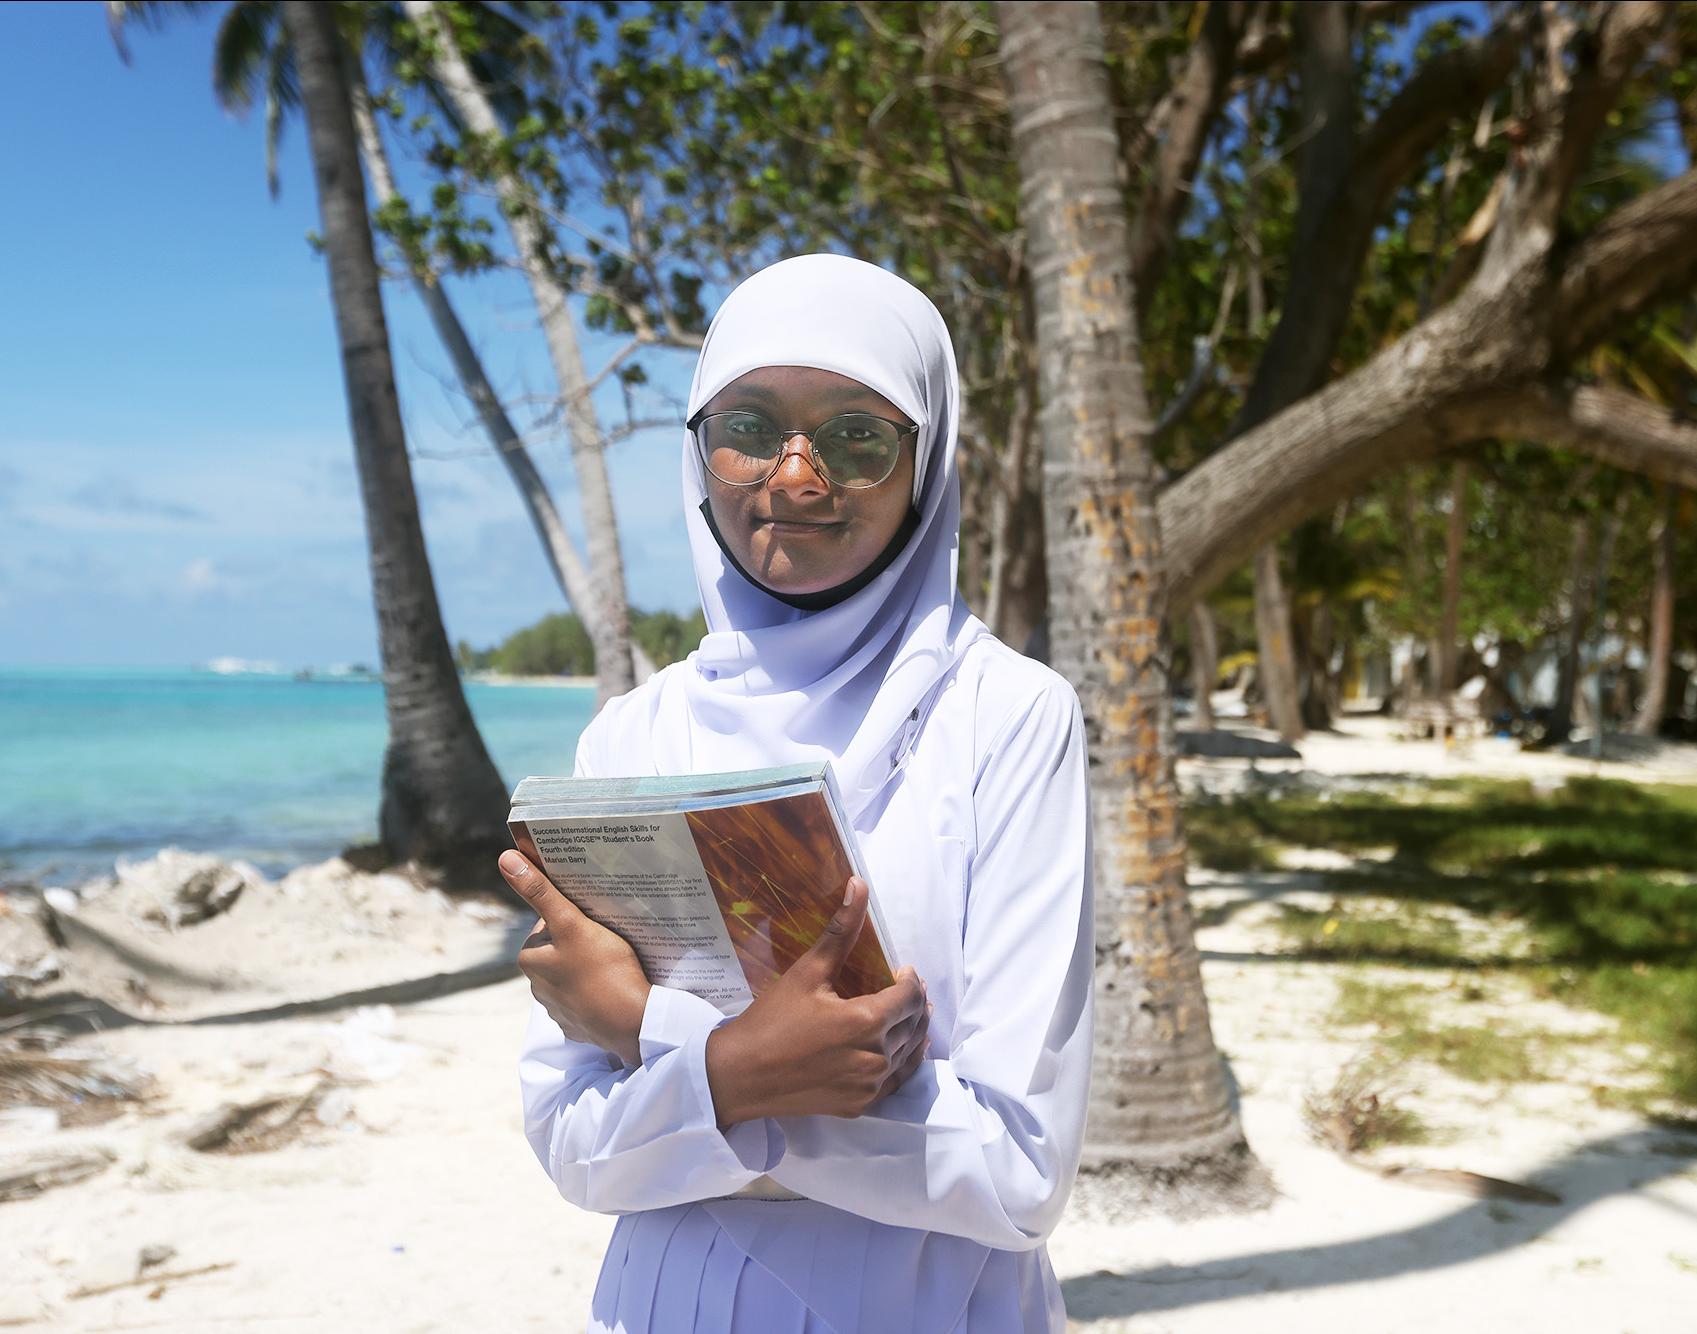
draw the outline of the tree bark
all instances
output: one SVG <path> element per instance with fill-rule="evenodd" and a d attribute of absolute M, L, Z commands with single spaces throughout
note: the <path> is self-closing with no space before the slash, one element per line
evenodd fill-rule
<path fill-rule="evenodd" d="M 1548 725 L 1541 743 L 1546 746 L 1565 742 L 1573 728 L 1581 667 L 1581 654 L 1592 602 L 1589 554 L 1592 523 L 1588 517 L 1575 525 L 1570 556 L 1567 627 L 1558 668 L 1556 695 Z"/>
<path fill-rule="evenodd" d="M 1591 705 L 1592 753 L 1594 758 L 1602 758 L 1603 736 L 1607 729 L 1607 715 L 1603 692 L 1603 641 L 1606 631 L 1608 585 L 1615 546 L 1629 500 L 1628 492 L 1622 489 L 1608 518 L 1592 581 L 1594 592 L 1594 618 L 1590 634 L 1593 664 Z"/>
<path fill-rule="evenodd" d="M 600 701 L 629 691 L 635 684 L 624 573 L 605 455 L 605 440 L 590 398 L 589 381 L 568 300 L 569 293 L 552 268 L 547 255 L 548 238 L 535 213 L 527 185 L 513 175 L 498 171 L 494 181 L 522 269 L 530 286 L 561 393 L 584 516 L 590 567 L 600 611 L 588 624 L 594 639 Z M 430 39 L 435 77 L 471 134 L 491 144 L 504 134 L 486 93 L 461 55 L 448 22 L 439 22 L 431 0 L 405 0 L 406 16 Z"/>
<path fill-rule="evenodd" d="M 1132 1167 L 1144 1182 L 1242 1186 L 1256 1177 L 1213 1041 L 1184 879 L 1185 849 L 1175 779 L 1166 607 L 1149 414 L 1138 346 L 1126 221 L 1098 13 L 1095 4 L 1003 2 L 997 8 L 1036 305 L 1048 566 L 1066 575 L 1049 586 L 1052 662 L 1079 690 L 1089 732 L 1097 897 L 1097 1067 L 1092 1089 L 1086 1163 Z"/>
<path fill-rule="evenodd" d="M 1466 529 L 1465 511 L 1468 471 L 1466 460 L 1459 460 L 1452 465 L 1450 507 L 1447 518 L 1445 563 L 1442 612 L 1438 638 L 1437 689 L 1443 692 L 1453 691 L 1458 687 L 1459 611 L 1463 541 Z"/>
<path fill-rule="evenodd" d="M 1257 661 L 1261 688 L 1268 709 L 1269 723 L 1287 743 L 1300 739 L 1306 730 L 1302 720 L 1294 650 L 1291 632 L 1291 611 L 1280 571 L 1277 545 L 1271 543 L 1257 550 L 1254 567 L 1254 610 L 1259 652 Z"/>
<path fill-rule="evenodd" d="M 388 856 L 440 865 L 506 847 L 506 789 L 487 753 L 465 700 L 440 614 L 419 520 L 393 375 L 392 362 L 360 166 L 332 7 L 292 0 L 282 10 L 297 66 L 319 201 L 322 232 L 367 529 L 388 721 L 379 826 Z"/>
<path fill-rule="evenodd" d="M 1673 640 L 1675 593 L 1674 577 L 1676 488 L 1665 485 L 1662 489 L 1662 509 L 1652 540 L 1653 573 L 1648 642 L 1643 696 L 1628 728 L 1633 735 L 1656 736 L 1666 709 L 1669 679 L 1669 662 Z"/>
<path fill-rule="evenodd" d="M 1217 625 L 1211 608 L 1204 602 L 1199 601 L 1192 606 L 1189 614 L 1190 650 L 1194 704 L 1193 716 L 1195 731 L 1211 731 L 1216 727 L 1210 697 L 1217 681 L 1219 656 Z"/>

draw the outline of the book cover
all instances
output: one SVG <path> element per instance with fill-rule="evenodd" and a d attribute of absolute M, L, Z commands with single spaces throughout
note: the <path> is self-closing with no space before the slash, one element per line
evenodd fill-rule
<path fill-rule="evenodd" d="M 528 779 L 516 790 L 509 825 L 515 843 L 581 911 L 631 942 L 651 982 L 700 994 L 727 1014 L 739 1013 L 812 945 L 841 904 L 848 877 L 862 871 L 850 828 L 836 808 L 827 771 L 792 769 L 652 780 Z M 892 985 L 892 966 L 875 898 L 866 925 L 836 979 L 843 996 L 865 994 Z"/>

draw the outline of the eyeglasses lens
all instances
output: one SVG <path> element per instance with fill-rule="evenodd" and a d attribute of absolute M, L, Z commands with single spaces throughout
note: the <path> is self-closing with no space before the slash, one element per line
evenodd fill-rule
<path fill-rule="evenodd" d="M 850 414 L 825 421 L 813 434 L 814 448 L 830 482 L 847 487 L 864 487 L 878 484 L 892 472 L 900 449 L 900 432 L 894 424 L 872 415 Z M 784 436 L 777 426 L 755 413 L 716 413 L 702 420 L 698 434 L 706 464 L 715 477 L 730 485 L 748 485 L 765 480 L 784 445 Z"/>

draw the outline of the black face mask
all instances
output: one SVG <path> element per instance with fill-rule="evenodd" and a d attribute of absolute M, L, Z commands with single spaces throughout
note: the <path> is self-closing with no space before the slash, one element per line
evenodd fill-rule
<path fill-rule="evenodd" d="M 808 594 L 788 594 L 768 588 L 745 569 L 725 541 L 712 514 L 710 501 L 704 500 L 700 506 L 700 511 L 711 534 L 732 567 L 751 583 L 773 598 L 791 607 L 806 611 L 825 609 L 843 601 L 870 583 L 898 556 L 919 526 L 920 514 L 911 507 L 901 525 L 877 558 L 864 570 L 851 579 L 831 588 Z"/>

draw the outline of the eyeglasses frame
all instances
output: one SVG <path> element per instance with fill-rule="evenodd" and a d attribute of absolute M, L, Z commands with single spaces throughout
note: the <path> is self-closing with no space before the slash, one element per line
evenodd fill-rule
<path fill-rule="evenodd" d="M 707 451 L 700 427 L 711 418 L 734 415 L 762 417 L 760 413 L 742 409 L 700 415 L 686 424 L 696 444 L 697 452 L 707 473 L 723 485 L 741 489 L 766 485 L 790 455 L 789 443 L 798 434 L 806 439 L 808 462 L 827 486 L 838 486 L 850 490 L 867 490 L 882 484 L 893 474 L 900 460 L 900 440 L 905 436 L 918 433 L 921 428 L 918 424 L 906 426 L 873 413 L 859 412 L 840 413 L 826 420 L 811 431 L 794 428 L 774 427 L 779 431 L 780 449 L 767 472 L 759 479 L 747 482 L 731 482 L 720 477 L 712 469 L 707 457 Z M 814 440 L 814 435 L 832 423 L 845 417 L 871 418 L 896 428 L 898 435 L 898 448 L 886 473 L 876 481 L 855 484 L 833 479 L 820 458 Z"/>

